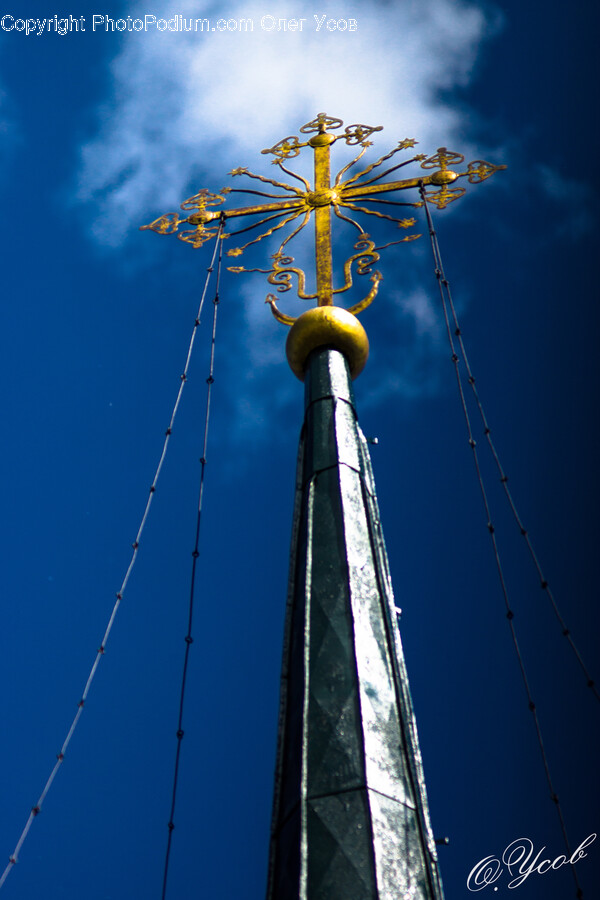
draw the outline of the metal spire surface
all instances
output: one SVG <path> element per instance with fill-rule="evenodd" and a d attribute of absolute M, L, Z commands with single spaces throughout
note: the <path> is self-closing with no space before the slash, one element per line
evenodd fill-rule
<path fill-rule="evenodd" d="M 388 565 L 367 444 L 358 425 L 347 361 L 339 350 L 323 348 L 311 352 L 305 377 L 305 418 L 300 443 L 282 677 L 278 751 L 267 900 L 432 900 L 442 897 L 435 846 L 430 829 L 420 753 L 398 629 Z"/>
<path fill-rule="evenodd" d="M 413 227 L 417 220 L 393 216 L 396 206 L 422 207 L 425 202 L 443 208 L 466 193 L 463 187 L 451 187 L 460 177 L 477 184 L 502 168 L 477 159 L 460 173 L 449 167 L 463 163 L 465 158 L 442 147 L 431 157 L 419 153 L 386 169 L 382 164 L 416 144 L 414 139 L 401 140 L 394 149 L 355 174 L 349 174 L 371 145 L 368 138 L 382 128 L 351 124 L 338 134 L 344 122 L 323 113 L 299 129 L 306 140 L 290 135 L 262 153 L 273 155 L 272 163 L 297 183 L 278 181 L 240 167 L 230 172 L 271 186 L 270 191 L 238 189 L 265 198 L 267 202 L 238 208 L 218 208 L 235 189 L 223 188 L 218 195 L 203 189 L 180 205 L 190 216 L 168 213 L 142 228 L 176 236 L 197 248 L 218 235 L 223 239 L 260 228 L 259 236 L 226 252 L 234 257 L 294 221 L 273 255 L 271 269 L 230 268 L 233 272 L 262 271 L 280 295 L 296 284 L 298 297 L 318 304 L 295 319 L 278 310 L 273 293 L 266 298 L 277 321 L 290 326 L 286 348 L 290 368 L 305 384 L 305 419 L 300 443 L 283 666 L 277 762 L 267 900 L 444 900 L 431 831 L 418 740 L 401 646 L 368 449 L 357 423 L 351 381 L 362 371 L 368 356 L 368 337 L 355 316 L 374 300 L 383 276 L 372 268 L 385 248 L 420 237 L 414 233 L 379 247 L 349 213 L 393 221 L 401 230 Z M 306 275 L 288 254 L 288 244 L 314 216 L 315 229 L 315 289 L 309 294 Z M 354 252 L 343 264 L 343 285 L 336 287 L 333 266 L 332 213 L 359 231 Z M 370 275 L 371 289 L 347 310 L 334 305 L 334 297 L 352 288 L 354 276 Z M 330 151 L 337 140 L 362 149 L 330 180 Z M 314 185 L 285 165 L 306 147 L 314 151 Z M 391 181 L 385 177 L 413 162 L 421 164 L 417 177 Z M 399 201 L 379 197 L 419 187 L 421 200 Z M 251 224 L 225 234 L 226 222 L 248 217 Z"/>

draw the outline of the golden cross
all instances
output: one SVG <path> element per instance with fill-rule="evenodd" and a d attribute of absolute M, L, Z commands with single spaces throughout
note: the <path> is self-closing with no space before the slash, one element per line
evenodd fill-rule
<path fill-rule="evenodd" d="M 469 163 L 465 172 L 458 172 L 449 167 L 464 162 L 464 156 L 439 148 L 431 158 L 419 153 L 382 171 L 370 178 L 365 178 L 400 151 L 415 147 L 415 139 L 401 140 L 394 149 L 351 177 L 344 178 L 372 144 L 368 139 L 373 133 L 382 130 L 382 126 L 349 125 L 341 134 L 332 134 L 344 125 L 342 121 L 320 113 L 315 119 L 299 128 L 301 135 L 313 135 L 303 142 L 296 136 L 287 137 L 261 153 L 274 155 L 273 164 L 301 183 L 301 187 L 254 174 L 244 167 L 234 169 L 230 174 L 236 176 L 245 175 L 288 193 L 284 194 L 246 189 L 223 188 L 218 195 L 203 189 L 180 205 L 183 210 L 196 210 L 185 218 L 169 213 L 142 227 L 163 234 L 177 233 L 178 238 L 197 248 L 216 236 L 226 220 L 242 217 L 263 216 L 248 226 L 221 236 L 223 238 L 249 231 L 275 221 L 266 231 L 243 245 L 229 250 L 228 256 L 239 256 L 248 247 L 302 216 L 302 221 L 281 243 L 274 255 L 272 269 L 245 269 L 241 266 L 228 269 L 234 272 L 263 272 L 280 293 L 292 288 L 292 276 L 297 277 L 297 294 L 302 299 L 316 299 L 318 307 L 333 306 L 334 295 L 352 288 L 352 268 L 354 264 L 358 275 L 371 274 L 372 288 L 364 299 L 350 307 L 348 313 L 357 313 L 371 303 L 377 292 L 381 274 L 371 268 L 380 258 L 379 251 L 393 244 L 414 240 L 421 235 L 413 234 L 378 248 L 358 222 L 341 211 L 348 210 L 387 219 L 404 229 L 417 224 L 414 218 L 398 218 L 382 210 L 397 206 L 421 207 L 424 201 L 406 202 L 379 198 L 379 195 L 414 188 L 434 187 L 421 195 L 441 209 L 465 193 L 465 188 L 448 187 L 460 178 L 467 178 L 470 183 L 480 182 L 504 167 L 477 160 Z M 294 258 L 284 255 L 284 248 L 307 224 L 313 212 L 315 223 L 316 293 L 305 293 L 305 273 L 293 265 Z M 357 228 L 360 235 L 354 247 L 356 251 L 344 264 L 344 285 L 334 289 L 332 253 L 331 217 L 332 209 L 336 216 Z M 330 148 L 339 139 L 362 148 L 354 159 L 339 171 L 332 186 L 330 171 Z M 312 188 L 306 179 L 287 168 L 284 162 L 299 155 L 302 148 L 309 146 L 314 150 L 314 184 Z M 233 192 L 252 194 L 268 198 L 271 202 L 237 208 L 210 209 L 225 202 L 227 194 Z M 422 170 L 435 170 L 402 180 L 382 181 L 389 174 L 412 162 L 420 162 Z M 297 320 L 278 311 L 274 295 L 268 294 L 267 300 L 276 319 L 290 326 Z M 191 225 L 193 229 L 179 231 L 179 225 Z"/>

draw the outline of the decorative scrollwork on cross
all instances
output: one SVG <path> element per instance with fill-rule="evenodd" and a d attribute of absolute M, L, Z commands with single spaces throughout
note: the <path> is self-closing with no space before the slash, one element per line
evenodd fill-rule
<path fill-rule="evenodd" d="M 364 143 L 373 133 L 383 130 L 383 126 L 377 126 L 373 127 L 360 124 L 354 124 L 345 128 L 344 135 L 344 139 L 348 145 L 355 145 L 360 144 L 364 147 Z"/>
<path fill-rule="evenodd" d="M 440 189 L 436 191 L 428 191 L 424 192 L 424 195 L 428 201 L 434 204 L 439 209 L 445 209 L 449 203 L 462 197 L 465 193 L 467 189 L 460 187 L 450 188 L 446 185 L 442 185 Z"/>
<path fill-rule="evenodd" d="M 225 202 L 225 195 L 230 192 L 230 188 L 223 188 L 220 194 L 214 194 L 203 188 L 196 194 L 182 202 L 180 208 L 184 210 L 194 209 L 198 211 L 184 218 L 179 217 L 178 213 L 169 213 L 162 216 L 145 226 L 141 226 L 139 230 L 151 230 L 161 234 L 177 233 L 177 237 L 182 241 L 192 244 L 196 249 L 216 236 L 219 231 L 218 227 L 212 228 L 205 228 L 206 223 L 220 219 L 222 213 L 206 209 L 210 206 L 216 206 Z M 194 226 L 193 230 L 178 232 L 181 224 L 190 224 Z"/>
<path fill-rule="evenodd" d="M 317 132 L 322 133 L 340 128 L 343 124 L 343 120 L 336 118 L 327 116 L 325 113 L 319 113 L 315 119 L 299 128 L 300 132 L 304 134 L 313 133 Z"/>
<path fill-rule="evenodd" d="M 506 167 L 502 165 L 498 166 L 480 160 L 469 162 L 468 169 L 468 181 L 471 183 L 478 183 L 488 178 L 497 171 Z"/>
<path fill-rule="evenodd" d="M 393 245 L 417 239 L 420 235 L 412 234 L 378 247 L 350 213 L 386 219 L 405 230 L 417 224 L 414 218 L 399 218 L 393 214 L 398 206 L 421 207 L 423 200 L 405 201 L 383 199 L 386 194 L 423 187 L 425 200 L 441 209 L 465 194 L 465 188 L 453 185 L 459 178 L 466 178 L 470 184 L 479 183 L 505 167 L 478 160 L 469 163 L 465 171 L 457 172 L 452 167 L 464 163 L 464 156 L 441 147 L 431 156 L 415 154 L 386 168 L 382 165 L 401 151 L 412 150 L 418 141 L 405 137 L 394 149 L 359 171 L 354 168 L 371 145 L 370 137 L 383 127 L 354 124 L 335 134 L 344 124 L 342 120 L 319 112 L 316 118 L 300 127 L 299 132 L 310 137 L 304 142 L 296 135 L 287 136 L 261 153 L 273 155 L 272 163 L 295 180 L 294 184 L 253 173 L 246 167 L 237 167 L 229 174 L 254 179 L 271 186 L 274 192 L 247 188 L 225 188 L 217 195 L 203 189 L 180 205 L 183 210 L 196 210 L 184 219 L 176 213 L 168 213 L 141 228 L 164 234 L 177 233 L 178 238 L 198 248 L 220 232 L 214 223 L 249 218 L 251 224 L 220 235 L 224 238 L 261 228 L 257 236 L 227 252 L 230 257 L 241 256 L 248 247 L 291 225 L 291 229 L 272 256 L 273 263 L 270 269 L 230 267 L 229 272 L 262 272 L 280 294 L 289 291 L 296 280 L 298 298 L 316 301 L 319 306 L 333 305 L 333 297 L 353 288 L 353 266 L 358 277 L 369 275 L 372 285 L 367 295 L 348 309 L 356 314 L 374 300 L 382 275 L 371 268 L 380 258 L 379 251 Z M 286 245 L 305 228 L 312 217 L 315 224 L 316 291 L 306 292 L 306 275 L 287 252 Z M 354 251 L 343 265 L 344 284 L 334 288 L 331 223 L 334 216 L 357 228 L 359 235 Z M 361 147 L 357 155 L 338 172 L 332 185 L 330 177 L 330 149 L 339 138 L 348 145 Z M 312 187 L 305 178 L 286 167 L 285 162 L 298 156 L 306 146 L 314 150 L 314 179 Z M 225 202 L 227 193 L 256 194 L 268 201 L 246 207 L 213 209 Z M 401 180 L 384 180 L 400 168 L 416 162 L 425 173 Z M 277 320 L 289 325 L 296 321 L 277 309 L 274 294 L 269 294 L 266 300 Z M 192 225 L 191 230 L 178 231 L 182 224 Z"/>
<path fill-rule="evenodd" d="M 451 164 L 459 164 L 464 162 L 464 156 L 458 153 L 448 152 L 445 147 L 442 147 L 437 150 L 436 154 L 430 157 L 421 163 L 421 167 L 426 169 L 433 168 L 439 168 L 441 172 L 446 172 Z"/>
<path fill-rule="evenodd" d="M 299 155 L 301 148 L 307 146 L 307 142 L 300 143 L 297 136 L 288 136 L 280 141 L 271 148 L 263 149 L 260 153 L 265 154 L 270 153 L 281 159 L 293 158 Z"/>

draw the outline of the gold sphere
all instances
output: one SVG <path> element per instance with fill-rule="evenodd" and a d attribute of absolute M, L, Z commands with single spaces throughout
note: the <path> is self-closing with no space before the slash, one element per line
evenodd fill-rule
<path fill-rule="evenodd" d="M 308 144 L 314 148 L 319 147 L 323 147 L 328 146 L 336 140 L 335 136 L 326 132 L 319 133 L 310 138 Z"/>
<path fill-rule="evenodd" d="M 459 176 L 459 174 L 451 170 L 447 169 L 438 171 L 433 174 L 430 179 L 432 184 L 439 185 L 445 185 L 454 182 Z"/>
<path fill-rule="evenodd" d="M 296 376 L 303 381 L 305 374 L 305 364 L 311 351 L 320 347 L 332 347 L 343 353 L 348 362 L 352 379 L 356 378 L 365 366 L 368 357 L 369 345 L 365 330 L 356 317 L 345 309 L 333 306 L 320 306 L 309 310 L 297 318 L 290 330 L 286 344 L 286 353 L 289 365 Z"/>

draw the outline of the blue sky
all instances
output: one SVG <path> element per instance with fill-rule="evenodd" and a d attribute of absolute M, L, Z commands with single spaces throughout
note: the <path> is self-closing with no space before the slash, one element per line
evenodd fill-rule
<path fill-rule="evenodd" d="M 308 20 L 302 33 L 266 33 L 258 23 L 275 8 L 251 4 L 123 4 L 101 11 L 86 4 L 55 12 L 87 19 L 85 33 L 32 35 L 0 29 L 0 93 L 3 291 L 0 367 L 4 393 L 3 627 L 0 633 L 0 678 L 4 688 L 0 844 L 7 860 L 63 742 L 125 572 L 174 401 L 210 253 L 138 229 L 200 188 L 221 189 L 235 165 L 272 175 L 261 151 L 325 110 L 349 123 L 381 125 L 370 160 L 411 136 L 428 155 L 441 147 L 509 166 L 444 211 L 433 211 L 471 362 L 511 487 L 564 617 L 597 679 L 598 389 L 595 186 L 597 53 L 588 4 L 580 2 L 553 16 L 542 2 L 481 4 L 422 2 L 276 6 L 275 16 Z M 468 897 L 467 876 L 477 862 L 525 836 L 552 858 L 564 852 L 512 646 L 446 343 L 428 246 L 424 239 L 388 251 L 378 300 L 361 317 L 371 340 L 371 359 L 355 386 L 362 428 L 379 439 L 372 455 L 424 760 L 434 834 L 451 838 L 439 855 L 447 899 Z M 268 288 L 261 276 L 223 275 L 193 644 L 168 897 L 257 900 L 264 896 L 295 457 L 303 406 L 302 388 L 285 363 L 283 331 L 262 303 Z M 132 578 L 67 757 L 2 891 L 8 900 L 161 896 L 201 445 L 210 320 L 205 314 L 175 430 Z M 519 636 L 572 846 L 598 830 L 597 706 L 542 593 L 475 424 Z M 92 32 L 92 15 L 254 19 L 253 33 Z M 566 868 L 531 877 L 513 892 L 519 900 L 575 896 Z M 600 843 L 576 867 L 586 898 L 600 881 Z M 313 16 L 357 21 L 356 32 L 317 33 Z M 4 10 L 15 20 L 49 15 L 35 2 Z M 512 895 L 503 876 L 494 895 Z"/>

